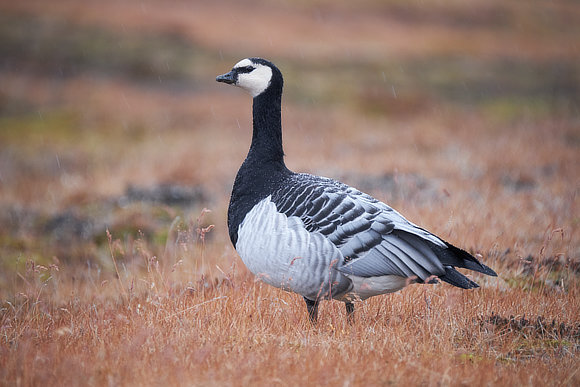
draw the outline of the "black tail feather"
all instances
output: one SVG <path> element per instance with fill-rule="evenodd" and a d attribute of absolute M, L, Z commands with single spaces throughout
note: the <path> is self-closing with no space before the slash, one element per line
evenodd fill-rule
<path fill-rule="evenodd" d="M 487 266 L 481 263 L 469 253 L 446 242 L 447 248 L 442 247 L 432 244 L 430 246 L 442 263 L 443 265 L 464 268 L 488 275 L 493 276 L 497 276 L 496 272 Z"/>
<path fill-rule="evenodd" d="M 479 285 L 462 274 L 450 266 L 445 266 L 445 275 L 438 277 L 442 280 L 452 285 L 465 289 L 470 289 L 479 287 Z"/>

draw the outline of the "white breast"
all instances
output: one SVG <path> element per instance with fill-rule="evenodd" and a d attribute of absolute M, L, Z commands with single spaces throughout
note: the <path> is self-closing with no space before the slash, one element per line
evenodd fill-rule
<path fill-rule="evenodd" d="M 342 261 L 342 256 L 338 249 L 322 235 L 318 233 L 312 233 L 305 229 L 303 222 L 297 217 L 290 217 L 278 212 L 275 204 L 267 197 L 257 204 L 245 217 L 239 228 L 236 249 L 244 263 L 252 273 L 268 284 L 294 292 L 310 298 L 327 297 L 330 290 L 339 273 L 333 268 Z"/>

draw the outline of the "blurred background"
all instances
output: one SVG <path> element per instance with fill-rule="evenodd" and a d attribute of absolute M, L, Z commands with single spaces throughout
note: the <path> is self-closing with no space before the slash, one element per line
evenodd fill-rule
<path fill-rule="evenodd" d="M 109 231 L 113 239 L 121 241 L 118 258 L 128 260 L 140 248 L 175 262 L 180 256 L 167 254 L 169 246 L 199 243 L 202 227 L 216 225 L 205 237 L 216 256 L 236 259 L 227 236 L 226 211 L 233 178 L 249 147 L 251 132 L 251 98 L 240 90 L 215 83 L 215 76 L 228 71 L 240 58 L 261 56 L 275 62 L 284 74 L 283 122 L 287 164 L 291 169 L 334 177 L 365 190 L 399 209 L 411 220 L 468 249 L 482 254 L 500 268 L 540 259 L 578 265 L 580 250 L 578 195 L 580 184 L 580 3 L 573 1 L 528 2 L 496 0 L 486 1 L 253 1 L 107 0 L 90 2 L 71 0 L 0 1 L 0 272 L 0 291 L 9 288 L 28 261 L 41 265 L 77 265 L 111 270 Z"/>

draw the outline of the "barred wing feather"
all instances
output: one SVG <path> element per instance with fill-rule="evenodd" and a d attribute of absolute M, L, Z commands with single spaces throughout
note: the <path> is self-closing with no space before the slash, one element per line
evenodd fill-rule
<path fill-rule="evenodd" d="M 396 275 L 404 277 L 415 277 L 423 281 L 432 276 L 440 276 L 446 273 L 444 266 L 430 246 L 437 246 L 442 249 L 447 248 L 446 243 L 428 232 L 408 221 L 392 208 L 368 195 L 335 180 L 303 174 L 297 174 L 272 198 L 279 210 L 289 216 L 300 217 L 308 231 L 321 233 L 339 249 L 344 258 L 343 265 L 337 268 L 344 274 L 365 277 Z"/>

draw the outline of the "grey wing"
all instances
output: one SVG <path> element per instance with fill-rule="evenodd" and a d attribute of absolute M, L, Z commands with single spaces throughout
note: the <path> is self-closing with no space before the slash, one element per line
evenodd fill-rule
<path fill-rule="evenodd" d="M 444 266 L 430 247 L 434 245 L 445 248 L 446 244 L 438 238 L 408 221 L 389 206 L 353 188 L 333 180 L 306 175 L 297 175 L 301 177 L 300 181 L 286 186 L 285 192 L 274 198 L 279 210 L 289 216 L 298 216 L 309 231 L 321 233 L 339 249 L 344 258 L 344 262 L 338 268 L 342 273 L 363 277 L 394 275 L 405 277 L 416 277 L 423 282 L 433 276 L 440 276 L 445 274 Z"/>

